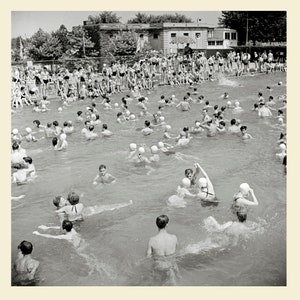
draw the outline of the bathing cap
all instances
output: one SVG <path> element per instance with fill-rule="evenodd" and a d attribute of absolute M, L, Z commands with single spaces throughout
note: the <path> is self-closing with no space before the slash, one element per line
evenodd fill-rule
<path fill-rule="evenodd" d="M 145 97 L 145 101 L 148 101 L 149 100 L 148 97 Z"/>
<path fill-rule="evenodd" d="M 43 103 L 41 107 L 43 108 L 46 108 L 46 105 L 44 104 Z"/>
<path fill-rule="evenodd" d="M 160 148 L 164 147 L 164 143 L 161 141 L 159 142 L 158 143 L 158 147 Z"/>
<path fill-rule="evenodd" d="M 104 103 L 104 106 L 107 107 L 110 105 L 108 103 Z"/>
<path fill-rule="evenodd" d="M 239 106 L 240 104 L 237 100 L 235 103 L 236 106 Z"/>
<path fill-rule="evenodd" d="M 207 182 L 206 178 L 203 178 L 203 177 L 199 179 L 198 183 L 200 188 L 202 187 L 206 187 L 207 186 Z"/>
<path fill-rule="evenodd" d="M 250 188 L 249 184 L 245 183 L 242 183 L 240 186 L 240 192 L 242 192 L 244 194 L 248 194 L 250 189 Z"/>
<path fill-rule="evenodd" d="M 231 101 L 227 101 L 227 105 L 231 105 L 232 104 Z"/>
<path fill-rule="evenodd" d="M 198 128 L 199 127 L 201 123 L 200 122 L 196 122 L 195 124 Z"/>
<path fill-rule="evenodd" d="M 66 134 L 64 133 L 63 132 L 60 136 L 61 139 L 66 139 Z"/>
<path fill-rule="evenodd" d="M 70 120 L 66 122 L 70 125 L 72 125 L 72 121 Z"/>
<path fill-rule="evenodd" d="M 18 129 L 13 129 L 12 132 L 14 135 L 18 134 Z"/>
<path fill-rule="evenodd" d="M 29 133 L 33 132 L 32 131 L 31 128 L 27 127 L 29 128 L 26 128 L 26 132 Z"/>
<path fill-rule="evenodd" d="M 130 150 L 132 151 L 136 150 L 137 146 L 135 143 L 131 143 L 129 146 Z"/>
<path fill-rule="evenodd" d="M 60 106 L 58 109 L 59 112 L 62 112 L 62 108 Z"/>
<path fill-rule="evenodd" d="M 163 122 L 165 119 L 162 115 L 159 119 L 159 120 Z"/>
<path fill-rule="evenodd" d="M 113 105 L 117 108 L 119 105 L 120 104 L 116 103 Z"/>
<path fill-rule="evenodd" d="M 130 111 L 128 110 L 127 111 L 126 109 L 125 114 L 127 117 L 130 115 Z"/>
<path fill-rule="evenodd" d="M 165 129 L 170 130 L 171 128 L 171 126 L 169 125 L 167 125 L 166 124 Z"/>
<path fill-rule="evenodd" d="M 144 147 L 139 147 L 138 151 L 140 154 L 144 154 L 145 152 L 145 151 Z"/>
<path fill-rule="evenodd" d="M 135 115 L 133 114 L 131 114 L 129 118 L 130 120 L 134 120 L 135 119 Z"/>
<path fill-rule="evenodd" d="M 175 95 L 170 96 L 173 98 L 175 98 Z"/>
<path fill-rule="evenodd" d="M 283 118 L 278 118 L 279 123 L 283 123 Z"/>
<path fill-rule="evenodd" d="M 91 114 L 91 118 L 94 119 L 96 119 L 96 115 L 95 114 Z"/>
<path fill-rule="evenodd" d="M 153 154 L 157 153 L 158 149 L 159 148 L 155 145 L 151 146 L 151 151 Z"/>
<path fill-rule="evenodd" d="M 241 120 L 240 119 L 236 119 L 236 124 L 240 124 L 241 122 Z"/>
<path fill-rule="evenodd" d="M 182 181 L 182 186 L 185 187 L 190 187 L 191 182 L 190 181 L 188 178 L 183 178 Z"/>
<path fill-rule="evenodd" d="M 281 150 L 286 150 L 286 145 L 283 143 L 282 142 L 279 146 Z"/>

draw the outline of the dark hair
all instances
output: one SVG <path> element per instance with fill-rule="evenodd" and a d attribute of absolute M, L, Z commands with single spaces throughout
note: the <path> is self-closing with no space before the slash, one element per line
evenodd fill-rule
<path fill-rule="evenodd" d="M 169 221 L 169 220 L 168 216 L 164 215 L 159 215 L 161 216 L 158 216 L 156 220 L 156 224 L 159 229 L 164 229 L 168 223 Z"/>
<path fill-rule="evenodd" d="M 75 205 L 79 203 L 79 195 L 74 192 L 69 192 L 67 198 L 67 199 L 70 203 L 71 205 Z"/>
<path fill-rule="evenodd" d="M 61 196 L 56 196 L 53 200 L 53 204 L 58 208 L 59 208 L 59 204 L 60 202 Z"/>
<path fill-rule="evenodd" d="M 123 115 L 123 113 L 122 112 L 118 112 L 117 115 L 117 117 L 119 117 Z"/>
<path fill-rule="evenodd" d="M 34 125 L 36 123 L 38 127 L 40 125 L 40 121 L 38 120 L 34 120 L 33 123 Z"/>
<path fill-rule="evenodd" d="M 78 111 L 77 114 L 79 117 L 82 113 L 82 111 Z"/>
<path fill-rule="evenodd" d="M 208 105 L 209 105 L 209 101 L 206 101 L 205 104 Z"/>
<path fill-rule="evenodd" d="M 17 143 L 13 143 L 12 145 L 12 149 L 15 150 L 19 149 L 19 144 Z"/>
<path fill-rule="evenodd" d="M 48 97 L 44 95 L 43 98 L 43 100 L 46 100 L 47 98 Z"/>
<path fill-rule="evenodd" d="M 193 170 L 189 168 L 185 170 L 185 176 L 189 175 L 187 174 L 189 173 L 193 173 Z"/>
<path fill-rule="evenodd" d="M 66 121 L 64 121 L 63 126 L 67 126 L 68 124 L 68 122 Z"/>
<path fill-rule="evenodd" d="M 32 162 L 32 158 L 27 156 L 28 157 L 23 157 L 23 160 L 27 163 L 31 164 Z"/>
<path fill-rule="evenodd" d="M 55 146 L 57 145 L 58 141 L 57 137 L 53 137 L 52 141 L 52 145 Z"/>
<path fill-rule="evenodd" d="M 236 119 L 233 119 L 230 121 L 231 125 L 235 125 L 236 123 Z"/>
<path fill-rule="evenodd" d="M 237 212 L 237 215 L 239 222 L 245 222 L 247 218 L 247 216 L 246 212 Z"/>
<path fill-rule="evenodd" d="M 107 129 L 108 127 L 108 125 L 107 124 L 103 124 L 102 127 L 103 129 Z"/>
<path fill-rule="evenodd" d="M 53 125 L 56 126 L 60 125 L 59 124 L 58 121 L 53 121 Z"/>
<path fill-rule="evenodd" d="M 162 94 L 161 99 L 164 99 L 166 97 L 163 95 Z"/>
<path fill-rule="evenodd" d="M 23 241 L 18 245 L 18 249 L 20 249 L 23 255 L 28 255 L 32 253 L 33 247 L 32 243 L 24 240 L 25 241 Z"/>
<path fill-rule="evenodd" d="M 92 125 L 90 125 L 89 128 L 90 131 L 93 131 L 94 130 L 94 126 Z"/>
<path fill-rule="evenodd" d="M 247 130 L 247 126 L 241 126 L 240 128 L 241 132 L 243 130 Z"/>
<path fill-rule="evenodd" d="M 145 123 L 145 126 L 149 127 L 151 123 L 150 122 L 149 120 L 145 120 L 144 125 Z"/>
<path fill-rule="evenodd" d="M 107 169 L 106 168 L 106 165 L 102 164 L 99 166 L 99 170 L 103 168 Z"/>
<path fill-rule="evenodd" d="M 70 232 L 72 230 L 73 226 L 72 222 L 68 220 L 64 220 L 62 223 L 62 229 L 64 229 L 68 232 Z"/>
<path fill-rule="evenodd" d="M 214 108 L 214 110 L 218 109 L 218 105 L 215 105 Z"/>

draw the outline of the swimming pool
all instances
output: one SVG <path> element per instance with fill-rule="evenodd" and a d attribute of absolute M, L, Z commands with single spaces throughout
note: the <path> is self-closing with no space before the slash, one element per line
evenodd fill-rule
<path fill-rule="evenodd" d="M 75 133 L 68 138 L 69 148 L 63 153 L 48 149 L 52 141 L 42 140 L 32 144 L 21 143 L 33 160 L 38 176 L 34 181 L 27 185 L 12 187 L 12 196 L 26 194 L 25 198 L 19 201 L 12 201 L 12 262 L 16 259 L 16 246 L 24 239 L 32 242 L 34 246 L 33 256 L 40 261 L 39 285 L 48 286 L 154 286 L 162 284 L 151 272 L 151 261 L 144 259 L 149 238 L 158 232 L 154 221 L 159 214 L 167 214 L 170 219 L 168 230 L 178 236 L 180 250 L 192 245 L 198 249 L 196 254 L 186 255 L 178 260 L 181 277 L 177 279 L 177 286 L 267 286 L 286 285 L 286 179 L 282 166 L 275 158 L 276 144 L 280 131 L 270 127 L 276 120 L 260 120 L 255 113 L 250 111 L 257 98 L 258 91 L 262 90 L 266 99 L 270 93 L 265 86 L 272 86 L 272 96 L 286 94 L 286 73 L 275 73 L 247 77 L 231 78 L 222 85 L 217 82 L 209 82 L 198 86 L 198 91 L 212 104 L 225 105 L 227 101 L 219 97 L 227 90 L 231 101 L 238 99 L 245 112 L 238 116 L 254 139 L 246 142 L 234 136 L 228 135 L 209 138 L 205 136 L 193 139 L 187 147 L 180 149 L 181 153 L 197 157 L 212 181 L 220 204 L 215 207 L 203 207 L 199 201 L 191 199 L 184 209 L 168 207 L 165 201 L 174 193 L 184 174 L 186 168 L 192 168 L 195 160 L 190 158 L 184 161 L 160 154 L 160 161 L 154 172 L 147 176 L 145 170 L 133 166 L 125 161 L 129 143 L 152 145 L 162 139 L 163 131 L 155 131 L 152 135 L 144 137 L 136 128 L 143 127 L 145 118 L 141 118 L 133 128 L 133 123 L 121 125 L 115 122 L 117 110 L 105 111 L 97 104 L 102 123 L 106 123 L 114 135 L 108 139 L 100 138 L 94 141 L 86 141 L 80 134 L 82 126 L 77 127 Z M 117 210 L 105 212 L 85 219 L 80 226 L 80 233 L 88 245 L 86 251 L 90 256 L 89 267 L 68 242 L 39 237 L 31 234 L 40 225 L 59 225 L 52 199 L 57 195 L 65 196 L 71 189 L 82 195 L 81 201 L 86 206 L 110 204 L 133 201 L 132 205 Z M 203 226 L 203 219 L 211 215 L 221 223 L 234 219 L 230 207 L 233 195 L 238 189 L 241 182 L 248 182 L 254 190 L 260 206 L 251 209 L 247 219 L 260 224 L 261 230 L 247 241 L 242 241 L 236 246 L 219 249 L 210 249 L 208 234 Z M 84 110 L 92 101 L 74 103 L 60 114 L 56 111 L 60 105 L 58 101 L 53 101 L 49 106 L 52 110 L 43 114 L 32 113 L 28 108 L 12 116 L 12 127 L 24 131 L 26 127 L 31 126 L 34 119 L 39 119 L 42 124 L 56 120 L 61 124 L 66 120 L 75 120 L 77 110 Z M 193 104 L 190 112 L 181 112 L 173 107 L 163 109 L 166 122 L 172 126 L 172 133 L 178 133 L 183 126 L 193 126 L 195 119 L 200 119 L 203 105 Z M 164 86 L 156 88 L 149 96 L 149 111 L 155 112 L 161 95 L 170 96 L 174 93 L 180 100 L 189 89 L 183 86 L 177 87 Z M 107 165 L 108 172 L 117 177 L 117 183 L 99 188 L 92 184 L 101 163 Z M 121 95 L 113 95 L 111 99 L 120 103 Z M 227 109 L 225 117 L 230 120 L 233 114 Z M 130 104 L 129 109 L 137 113 L 135 106 Z M 276 84 L 283 80 L 282 86 Z"/>

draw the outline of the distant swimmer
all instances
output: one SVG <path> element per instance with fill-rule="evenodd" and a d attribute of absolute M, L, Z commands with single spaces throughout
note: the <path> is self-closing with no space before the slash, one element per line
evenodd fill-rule
<path fill-rule="evenodd" d="M 167 232 L 166 228 L 169 221 L 168 216 L 164 215 L 157 216 L 156 223 L 159 231 L 158 234 L 154 236 L 149 239 L 147 253 L 147 257 L 153 257 L 154 262 L 153 264 L 154 270 L 162 275 L 165 285 L 176 285 L 176 274 L 178 273 L 178 269 L 175 258 L 175 254 L 177 246 L 178 241 L 176 236 Z"/>
<path fill-rule="evenodd" d="M 19 254 L 18 252 L 18 257 L 14 264 L 14 269 L 13 282 L 17 285 L 32 285 L 32 281 L 34 280 L 37 270 L 39 266 L 39 261 L 36 260 L 31 257 L 31 254 L 33 250 L 33 246 L 31 242 L 24 240 L 18 246 Z"/>
<path fill-rule="evenodd" d="M 236 101 L 235 104 L 235 106 L 232 111 L 233 114 L 238 114 L 244 111 L 240 105 L 239 101 Z"/>
<path fill-rule="evenodd" d="M 94 185 L 98 184 L 98 182 L 103 184 L 107 184 L 114 183 L 116 180 L 116 178 L 107 172 L 107 168 L 106 165 L 102 164 L 99 167 L 99 172 L 94 179 L 93 182 Z"/>
<path fill-rule="evenodd" d="M 205 177 L 201 177 L 198 182 L 199 186 L 199 191 L 197 195 L 197 198 L 203 201 L 213 202 L 217 202 L 216 197 L 213 185 L 207 174 L 203 168 L 201 167 L 199 163 L 197 163 L 197 166 L 198 168 L 202 173 Z"/>
<path fill-rule="evenodd" d="M 252 134 L 251 136 L 248 132 L 247 134 L 247 126 L 242 126 L 240 127 L 241 135 L 242 139 L 245 140 L 249 139 L 253 139 Z"/>
<path fill-rule="evenodd" d="M 272 117 L 272 113 L 270 109 L 267 106 L 266 107 L 264 102 L 260 102 L 259 104 L 258 115 L 259 117 L 264 118 Z"/>
<path fill-rule="evenodd" d="M 196 169 L 195 168 L 195 172 L 190 168 L 189 168 L 185 170 L 185 174 L 186 178 L 188 178 L 190 181 L 191 187 L 195 186 L 196 184 L 197 177 L 200 171 L 199 164 L 195 163 L 194 165 Z"/>
<path fill-rule="evenodd" d="M 55 149 L 54 147 L 54 149 L 58 151 L 66 151 L 68 147 L 68 141 L 67 143 L 66 137 L 67 137 L 65 133 L 62 133 L 59 138 L 60 142 L 60 146 L 59 147 Z"/>

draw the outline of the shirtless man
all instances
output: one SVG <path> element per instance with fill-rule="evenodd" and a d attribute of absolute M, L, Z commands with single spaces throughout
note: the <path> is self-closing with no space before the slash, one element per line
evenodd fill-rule
<path fill-rule="evenodd" d="M 18 246 L 19 251 L 17 260 L 15 261 L 14 265 L 14 269 L 17 273 L 15 277 L 14 276 L 14 281 L 18 283 L 18 284 L 26 282 L 33 280 L 35 276 L 35 274 L 39 265 L 39 261 L 36 260 L 31 257 L 31 252 L 32 254 L 33 247 L 32 243 L 24 240 Z"/>
<path fill-rule="evenodd" d="M 167 232 L 166 227 L 169 221 L 168 216 L 164 215 L 157 216 L 156 223 L 159 231 L 158 234 L 150 238 L 148 243 L 147 256 L 148 258 L 153 257 L 154 261 L 154 269 L 163 273 L 167 278 L 167 282 L 173 285 L 177 284 L 176 283 L 175 278 L 175 272 L 178 272 L 178 268 L 176 263 L 174 260 L 174 256 L 178 242 L 176 236 Z"/>

